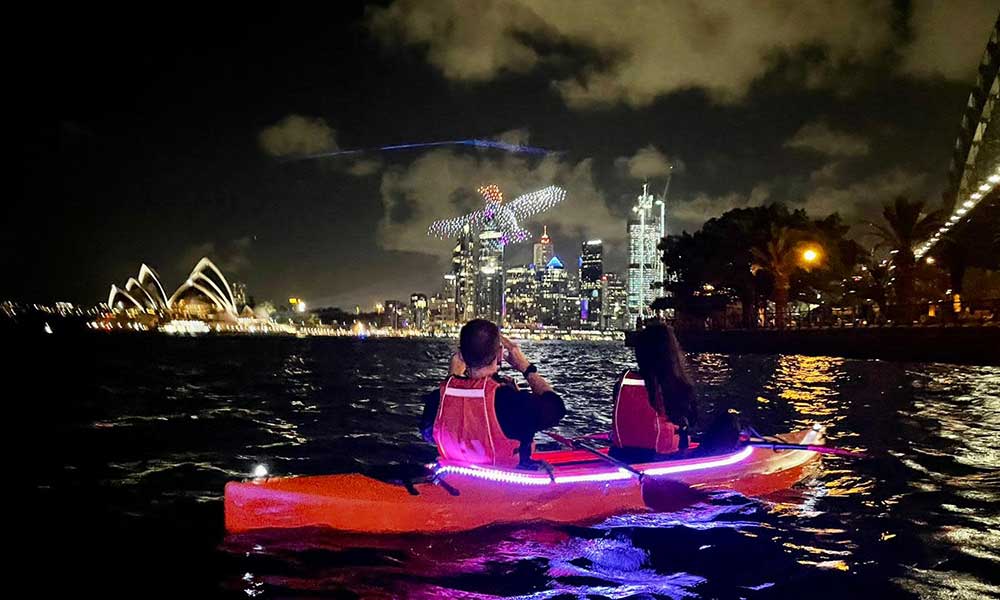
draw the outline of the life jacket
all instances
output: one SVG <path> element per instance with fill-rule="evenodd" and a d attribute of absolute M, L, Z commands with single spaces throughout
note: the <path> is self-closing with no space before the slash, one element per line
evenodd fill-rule
<path fill-rule="evenodd" d="M 452 376 L 440 385 L 440 400 L 433 428 L 433 437 L 441 458 L 473 464 L 506 467 L 516 466 L 519 462 L 519 441 L 506 437 L 496 417 L 495 404 L 496 389 L 504 385 L 493 378 L 473 379 Z"/>
<path fill-rule="evenodd" d="M 681 449 L 681 428 L 669 420 L 666 415 L 659 413 L 651 406 L 644 380 L 640 375 L 629 370 L 624 373 L 619 381 L 618 390 L 614 405 L 611 441 L 614 446 L 621 448 L 639 448 L 652 450 L 659 454 L 668 454 Z"/>

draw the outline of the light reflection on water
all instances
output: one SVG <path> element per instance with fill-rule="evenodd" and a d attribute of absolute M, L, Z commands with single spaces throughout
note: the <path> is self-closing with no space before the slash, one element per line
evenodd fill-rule
<path fill-rule="evenodd" d="M 67 426 L 61 441 L 74 451 L 38 471 L 38 489 L 57 506 L 67 489 L 92 500 L 96 509 L 75 519 L 88 520 L 110 541 L 104 559 L 134 560 L 140 572 L 155 540 L 158 558 L 214 592 L 241 596 L 358 595 L 365 597 L 654 597 L 921 596 L 984 596 L 997 584 L 1000 519 L 995 508 L 1000 492 L 1000 369 L 794 356 L 690 355 L 706 418 L 731 406 L 763 433 L 776 433 L 823 422 L 833 443 L 870 452 L 876 458 L 861 462 L 829 457 L 813 467 L 799 486 L 755 500 L 728 493 L 674 513 L 622 515 L 585 527 L 517 526 L 439 537 L 368 538 L 323 532 L 222 537 L 220 499 L 224 483 L 263 461 L 275 474 L 355 471 L 390 462 L 425 462 L 434 456 L 416 432 L 420 396 L 445 375 L 451 344 L 410 340 L 154 339 L 156 361 L 136 362 L 130 340 L 122 337 L 97 348 L 95 396 Z M 610 427 L 610 397 L 615 376 L 631 364 L 631 351 L 614 344 L 525 342 L 525 351 L 564 396 L 571 412 L 558 429 L 565 434 L 590 433 Z M 110 515 L 126 515 L 128 527 Z"/>

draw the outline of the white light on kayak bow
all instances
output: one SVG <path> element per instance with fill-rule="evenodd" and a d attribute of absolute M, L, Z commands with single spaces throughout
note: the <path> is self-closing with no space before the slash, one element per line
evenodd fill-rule
<path fill-rule="evenodd" d="M 260 478 L 268 476 L 268 470 L 266 466 L 262 464 L 257 464 L 253 471 L 253 477 Z"/>

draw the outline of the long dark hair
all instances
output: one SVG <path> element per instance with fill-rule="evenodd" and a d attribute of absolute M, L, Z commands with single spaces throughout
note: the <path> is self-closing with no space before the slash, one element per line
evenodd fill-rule
<path fill-rule="evenodd" d="M 659 414 L 664 414 L 674 423 L 680 426 L 692 425 L 697 416 L 695 388 L 687 372 L 686 363 L 683 352 L 671 327 L 664 324 L 654 324 L 647 327 L 639 332 L 635 347 L 635 354 L 639 369 L 644 380 L 650 404 Z"/>

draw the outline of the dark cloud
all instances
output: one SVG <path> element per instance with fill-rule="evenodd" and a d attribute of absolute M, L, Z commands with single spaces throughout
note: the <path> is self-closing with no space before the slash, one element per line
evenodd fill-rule
<path fill-rule="evenodd" d="M 847 0 L 824 2 L 779 1 L 762 3 L 745 1 L 628 3 L 569 0 L 487 0 L 482 2 L 402 0 L 371 12 L 370 27 L 384 42 L 424 48 L 428 62 L 454 81 L 486 82 L 509 73 L 525 73 L 541 67 L 573 62 L 555 49 L 560 41 L 568 47 L 587 48 L 600 60 L 585 63 L 580 69 L 557 78 L 552 84 L 571 108 L 592 108 L 623 103 L 633 107 L 647 106 L 663 95 L 694 88 L 706 90 L 715 101 L 726 103 L 744 100 L 752 84 L 787 57 L 809 49 L 816 49 L 801 82 L 807 87 L 842 90 L 840 65 L 881 62 L 886 52 L 896 49 L 903 55 L 902 70 L 913 75 L 968 79 L 998 8 L 993 0 L 962 0 L 946 2 L 913 1 L 909 41 L 892 27 L 898 11 L 889 0 Z"/>
<path fill-rule="evenodd" d="M 634 107 L 647 106 L 660 96 L 692 88 L 706 89 L 717 101 L 730 102 L 744 98 L 752 82 L 772 68 L 778 56 L 809 46 L 822 46 L 828 63 L 874 60 L 895 41 L 891 26 L 893 10 L 890 1 L 796 2 L 652 2 L 642 3 L 580 2 L 572 0 L 496 0 L 472 3 L 456 0 L 429 2 L 404 0 L 372 12 L 370 26 L 383 41 L 425 48 L 428 61 L 451 80 L 488 81 L 508 72 L 522 73 L 563 58 L 554 51 L 546 53 L 539 50 L 559 42 L 591 49 L 603 62 L 587 64 L 579 71 L 557 79 L 553 84 L 568 105 L 581 108 L 623 103 Z"/>
<path fill-rule="evenodd" d="M 913 39 L 903 50 L 905 72 L 918 76 L 938 76 L 959 81 L 974 81 L 975 71 L 984 50 L 984 40 L 988 38 L 992 25 L 997 21 L 1000 4 L 995 0 L 967 0 L 955 1 L 915 0 L 913 4 L 913 11 L 910 21 Z"/>
<path fill-rule="evenodd" d="M 831 156 L 848 157 L 866 156 L 870 150 L 869 142 L 863 136 L 832 130 L 825 120 L 804 124 L 784 145 L 789 148 L 812 151 Z"/>
<path fill-rule="evenodd" d="M 645 180 L 664 177 L 670 172 L 672 166 L 675 173 L 683 172 L 683 162 L 676 159 L 671 159 L 651 144 L 638 150 L 634 155 L 626 157 L 619 157 L 616 161 L 616 165 L 630 177 L 639 180 Z"/>
<path fill-rule="evenodd" d="M 329 127 L 324 119 L 293 114 L 286 117 L 274 125 L 266 128 L 259 133 L 258 139 L 261 149 L 268 154 L 276 157 L 306 155 L 336 150 L 335 131 Z"/>
<path fill-rule="evenodd" d="M 253 240 L 251 236 L 244 236 L 234 239 L 221 241 L 206 241 L 194 244 L 182 251 L 178 257 L 176 269 L 185 273 L 189 272 L 201 258 L 208 257 L 231 281 L 234 276 L 246 275 L 252 265 L 250 256 Z"/>
<path fill-rule="evenodd" d="M 747 193 L 737 192 L 716 196 L 700 193 L 690 197 L 668 202 L 668 233 L 675 234 L 685 231 L 692 232 L 697 231 L 707 220 L 719 216 L 730 209 L 760 206 L 772 201 L 770 186 L 764 183 L 753 186 Z"/>
<path fill-rule="evenodd" d="M 383 167 L 382 162 L 376 159 L 359 159 L 349 164 L 346 171 L 357 177 L 366 177 L 378 173 Z"/>
<path fill-rule="evenodd" d="M 893 168 L 864 179 L 840 183 L 820 182 L 811 189 L 805 197 L 801 206 L 814 216 L 823 216 L 834 212 L 839 213 L 848 224 L 857 224 L 878 219 L 884 203 L 900 195 L 920 199 L 926 194 L 927 175 L 916 174 L 900 168 Z"/>

